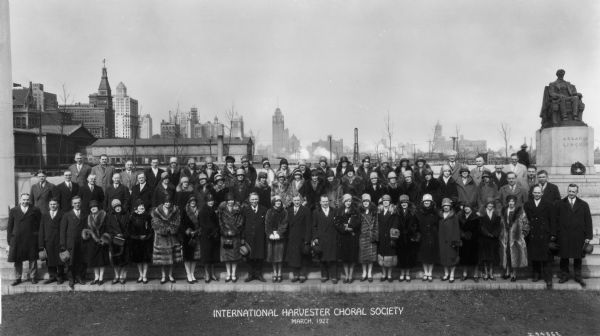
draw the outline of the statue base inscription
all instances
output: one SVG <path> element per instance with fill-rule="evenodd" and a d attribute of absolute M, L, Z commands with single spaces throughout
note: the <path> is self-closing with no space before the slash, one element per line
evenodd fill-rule
<path fill-rule="evenodd" d="M 586 175 L 595 174 L 594 163 L 594 132 L 593 128 L 586 126 L 564 126 L 547 128 L 536 131 L 536 163 L 538 170 L 543 169 L 547 170 L 551 175 L 556 174 L 562 174 L 567 175 L 571 174 L 571 167 L 575 162 L 579 162 L 585 166 L 586 170 Z"/>

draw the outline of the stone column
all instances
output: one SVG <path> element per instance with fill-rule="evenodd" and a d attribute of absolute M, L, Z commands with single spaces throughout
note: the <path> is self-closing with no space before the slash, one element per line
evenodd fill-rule
<path fill-rule="evenodd" d="M 15 163 L 13 126 L 12 85 L 12 72 L 11 59 L 10 36 L 9 5 L 9 0 L 0 0 L 0 115 L 5 116 L 4 122 L 0 123 L 0 157 L 0 181 L 2 181 L 2 192 L 0 192 L 0 229 L 6 229 L 6 225 L 8 217 L 8 207 L 13 207 L 15 204 L 15 175 L 14 171 Z"/>

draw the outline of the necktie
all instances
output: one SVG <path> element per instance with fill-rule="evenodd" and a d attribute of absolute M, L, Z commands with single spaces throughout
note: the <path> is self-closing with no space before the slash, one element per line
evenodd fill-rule
<path fill-rule="evenodd" d="M 91 192 L 93 192 L 94 188 L 95 187 L 91 186 L 90 187 Z"/>
<path fill-rule="evenodd" d="M 51 218 L 54 219 L 56 213 L 53 211 L 51 211 Z"/>
<path fill-rule="evenodd" d="M 295 207 L 294 210 L 294 215 L 296 215 L 298 210 L 299 209 Z"/>
<path fill-rule="evenodd" d="M 75 214 L 78 219 L 80 216 L 79 210 L 75 210 Z"/>
<path fill-rule="evenodd" d="M 72 192 L 71 185 L 70 183 L 67 183 L 67 186 L 70 192 L 71 190 Z"/>

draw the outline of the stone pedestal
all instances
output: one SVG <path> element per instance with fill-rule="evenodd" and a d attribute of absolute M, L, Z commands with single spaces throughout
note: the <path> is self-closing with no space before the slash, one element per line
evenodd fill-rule
<path fill-rule="evenodd" d="M 536 163 L 538 170 L 543 169 L 547 170 L 550 175 L 560 174 L 569 175 L 571 172 L 571 165 L 579 160 L 586 168 L 586 175 L 595 174 L 594 163 L 594 133 L 593 128 L 586 126 L 564 126 L 562 127 L 556 127 L 546 128 L 536 131 Z"/>

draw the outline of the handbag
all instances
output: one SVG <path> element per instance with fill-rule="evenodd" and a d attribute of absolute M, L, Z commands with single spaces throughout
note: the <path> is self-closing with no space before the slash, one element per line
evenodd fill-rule
<path fill-rule="evenodd" d="M 112 244 L 118 246 L 124 246 L 125 244 L 125 238 L 124 238 L 120 236 L 114 236 L 112 240 Z"/>
<path fill-rule="evenodd" d="M 399 230 L 395 228 L 391 228 L 390 231 L 390 238 L 393 239 L 398 239 L 400 235 L 400 231 Z"/>
<path fill-rule="evenodd" d="M 175 244 L 173 247 L 173 259 L 174 263 L 179 263 L 183 261 L 183 248 L 181 244 Z"/>
<path fill-rule="evenodd" d="M 70 259 L 70 254 L 68 250 L 66 250 L 61 252 L 60 251 L 59 256 L 60 259 L 63 263 L 67 263 Z"/>
<path fill-rule="evenodd" d="M 232 249 L 233 247 L 233 239 L 228 238 L 224 238 L 222 242 L 222 245 L 224 249 Z"/>
<path fill-rule="evenodd" d="M 47 260 L 47 253 L 45 248 L 41 250 L 40 250 L 38 254 L 39 258 L 40 261 L 44 261 Z"/>

